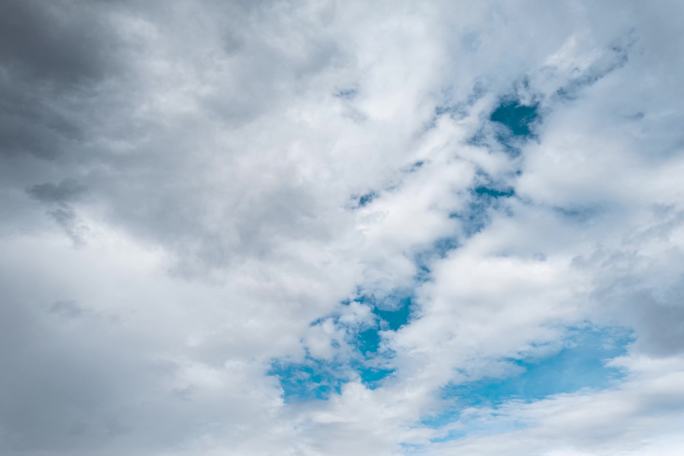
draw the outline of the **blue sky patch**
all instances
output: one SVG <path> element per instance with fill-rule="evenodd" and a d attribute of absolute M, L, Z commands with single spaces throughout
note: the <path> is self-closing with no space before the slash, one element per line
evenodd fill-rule
<path fill-rule="evenodd" d="M 275 360 L 267 374 L 278 377 L 285 401 L 326 400 L 333 394 L 339 394 L 343 385 L 356 377 L 370 389 L 378 388 L 386 378 L 392 375 L 395 371 L 389 364 L 393 355 L 389 350 L 382 350 L 382 331 L 396 331 L 410 321 L 413 303 L 412 296 L 399 293 L 379 298 L 362 294 L 354 300 L 369 305 L 375 318 L 372 324 L 355 327 L 345 325 L 334 317 L 337 325 L 345 328 L 348 344 L 356 351 L 344 359 L 322 360 L 309 355 L 301 362 L 292 362 L 285 360 Z M 311 325 L 320 323 L 324 318 L 313 321 Z M 348 305 L 350 301 L 345 301 L 341 305 Z"/>
<path fill-rule="evenodd" d="M 475 195 L 483 197 L 498 198 L 507 198 L 511 197 L 515 195 L 514 189 L 510 188 L 504 188 L 502 189 L 490 186 L 482 185 L 475 187 L 473 191 Z"/>
<path fill-rule="evenodd" d="M 358 199 L 358 206 L 361 207 L 365 206 L 374 200 L 377 196 L 378 195 L 374 192 L 370 192 L 360 196 Z"/>
<path fill-rule="evenodd" d="M 517 100 L 503 100 L 492 112 L 489 117 L 492 122 L 497 123 L 504 126 L 513 137 L 528 138 L 533 136 L 532 126 L 539 118 L 539 104 L 526 105 Z"/>
<path fill-rule="evenodd" d="M 397 292 L 381 297 L 363 294 L 356 298 L 356 301 L 369 305 L 373 313 L 378 319 L 380 329 L 396 330 L 410 321 L 413 304 L 413 296 L 409 293 L 403 293 L 397 290 Z"/>
<path fill-rule="evenodd" d="M 420 423 L 432 427 L 439 427 L 458 419 L 461 409 L 468 407 L 496 407 L 508 401 L 514 400 L 529 402 L 540 400 L 557 394 L 574 392 L 584 389 L 604 389 L 618 382 L 624 373 L 619 369 L 605 365 L 606 361 L 625 354 L 628 346 L 633 340 L 631 332 L 620 328 L 600 328 L 591 327 L 571 329 L 561 349 L 552 355 L 541 358 L 517 359 L 510 360 L 511 364 L 518 368 L 514 374 L 498 378 L 484 378 L 468 383 L 447 385 L 442 391 L 442 398 L 452 402 L 438 413 L 423 419 Z"/>
<path fill-rule="evenodd" d="M 476 185 L 471 191 L 471 198 L 466 208 L 462 211 L 451 214 L 452 218 L 461 220 L 462 228 L 466 237 L 469 237 L 481 231 L 489 222 L 489 212 L 491 208 L 495 208 L 499 206 L 502 199 L 515 197 L 515 191 L 512 187 L 495 185 L 491 183 Z"/>
<path fill-rule="evenodd" d="M 411 296 L 407 296 L 403 297 L 395 298 L 396 303 L 390 307 L 385 307 L 373 306 L 373 313 L 381 320 L 381 327 L 394 331 L 395 331 L 407 324 L 411 316 L 411 309 L 413 304 L 413 300 Z"/>
<path fill-rule="evenodd" d="M 374 326 L 358 332 L 355 341 L 357 350 L 365 356 L 369 356 L 374 353 L 378 352 L 381 342 L 381 338 L 379 330 L 377 326 Z"/>
<path fill-rule="evenodd" d="M 572 330 L 560 351 L 551 356 L 539 359 L 512 360 L 511 363 L 521 368 L 519 375 L 503 378 L 486 378 L 470 383 L 450 386 L 445 389 L 445 396 L 456 397 L 462 405 L 474 406 L 487 405 L 496 406 L 508 400 L 534 401 L 556 394 L 573 392 L 585 388 L 602 389 L 620 379 L 622 374 L 620 369 L 605 366 L 605 361 L 624 354 L 631 339 L 630 333 L 617 328 L 589 329 Z"/>
<path fill-rule="evenodd" d="M 278 361 L 274 362 L 269 370 L 267 375 L 278 376 L 285 402 L 292 402 L 315 399 L 320 400 L 328 399 L 331 394 L 340 392 L 342 385 L 348 381 L 348 376 L 343 367 L 337 363 L 329 362 L 307 357 L 304 362 L 294 363 Z"/>
<path fill-rule="evenodd" d="M 394 373 L 396 369 L 385 367 L 375 367 L 362 364 L 357 366 L 356 365 L 356 370 L 363 384 L 370 389 L 374 389 L 380 386 L 384 380 Z"/>

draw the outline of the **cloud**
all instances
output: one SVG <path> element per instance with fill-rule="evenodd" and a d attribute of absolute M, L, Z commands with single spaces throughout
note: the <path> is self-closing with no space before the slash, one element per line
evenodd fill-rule
<path fill-rule="evenodd" d="M 0 263 L 0 453 L 29 455 L 360 454 L 674 454 L 683 447 L 673 424 L 682 421 L 682 235 L 682 47 L 679 3 L 497 2 L 415 4 L 344 2 L 206 2 L 6 2 L 0 13 Z M 581 358 L 596 372 L 620 372 L 613 383 L 596 374 L 567 387 L 532 391 L 525 402 L 510 397 L 478 404 L 461 397 L 468 386 L 492 379 L 510 382 L 516 366 L 560 356 L 577 327 L 619 328 L 632 336 L 613 350 L 591 337 Z"/>

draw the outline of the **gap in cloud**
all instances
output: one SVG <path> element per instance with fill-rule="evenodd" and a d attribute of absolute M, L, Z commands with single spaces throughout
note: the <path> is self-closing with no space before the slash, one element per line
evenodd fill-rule
<path fill-rule="evenodd" d="M 455 234 L 438 238 L 426 249 L 418 252 L 414 255 L 413 260 L 416 265 L 417 271 L 415 278 L 416 287 L 417 286 L 430 280 L 432 269 L 432 262 L 438 259 L 443 259 L 452 251 L 458 248 L 462 245 L 459 234 Z M 450 218 L 458 218 L 457 214 L 451 214 Z"/>
<path fill-rule="evenodd" d="M 535 102 L 530 104 L 525 104 L 521 100 L 514 98 L 503 98 L 489 116 L 489 120 L 494 123 L 504 127 L 497 135 L 498 140 L 503 143 L 509 141 L 511 137 L 523 139 L 529 139 L 534 137 L 534 133 L 533 129 L 536 122 L 540 121 L 539 103 Z"/>
<path fill-rule="evenodd" d="M 352 363 L 352 366 L 355 370 L 361 382 L 368 388 L 372 390 L 382 386 L 384 380 L 394 374 L 396 370 L 390 367 L 384 367 L 381 365 L 376 366 L 365 363 Z"/>
<path fill-rule="evenodd" d="M 354 348 L 366 358 L 370 358 L 381 352 L 382 333 L 385 331 L 396 331 L 410 322 L 412 316 L 414 304 L 414 296 L 410 293 L 406 293 L 396 292 L 379 298 L 372 295 L 362 294 L 357 297 L 355 301 L 369 306 L 374 317 L 374 324 L 365 328 L 361 331 L 357 332 L 354 342 Z"/>
<path fill-rule="evenodd" d="M 542 120 L 541 102 L 543 95 L 533 92 L 527 79 L 523 79 L 522 82 L 516 84 L 513 93 L 501 96 L 480 126 L 468 140 L 467 144 L 488 149 L 492 152 L 503 152 L 511 158 L 516 158 L 520 155 L 522 146 L 527 142 L 537 138 L 536 127 Z"/>
<path fill-rule="evenodd" d="M 269 374 L 279 378 L 286 402 L 296 400 L 327 399 L 333 394 L 338 394 L 345 383 L 357 379 L 369 388 L 373 389 L 382 386 L 383 381 L 394 374 L 395 370 L 392 366 L 393 352 L 383 345 L 384 335 L 399 330 L 410 322 L 416 315 L 414 291 L 418 285 L 430 279 L 432 261 L 442 258 L 461 245 L 460 232 L 437 239 L 427 248 L 414 254 L 414 260 L 418 271 L 410 287 L 379 296 L 359 288 L 354 298 L 341 302 L 341 307 L 356 303 L 369 307 L 373 323 L 362 325 L 349 325 L 333 314 L 315 320 L 312 325 L 320 324 L 327 319 L 333 319 L 336 326 L 346 334 L 346 350 L 338 350 L 333 361 L 317 359 L 309 353 L 304 362 L 295 363 L 282 360 L 274 362 Z M 466 210 L 451 217 L 463 219 L 466 237 L 484 228 L 489 221 L 488 210 L 499 207 L 502 201 L 515 196 L 515 190 L 507 184 L 494 181 L 485 174 L 481 174 L 476 185 L 469 190 L 470 202 Z M 353 197 L 356 209 L 369 205 L 380 195 L 376 192 L 372 191 Z M 425 161 L 416 161 L 403 172 L 415 172 L 425 165 Z"/>
<path fill-rule="evenodd" d="M 448 385 L 442 389 L 442 398 L 452 404 L 439 413 L 423 419 L 421 423 L 429 427 L 437 428 L 458 420 L 461 410 L 471 407 L 498 407 L 509 401 L 533 402 L 558 394 L 571 393 L 586 389 L 598 390 L 607 388 L 622 380 L 624 373 L 620 369 L 607 365 L 607 361 L 625 354 L 629 345 L 633 340 L 632 333 L 626 329 L 611 327 L 581 327 L 570 329 L 562 345 L 561 349 L 549 356 L 506 360 L 510 363 L 510 375 L 499 377 L 486 377 L 471 382 Z"/>
<path fill-rule="evenodd" d="M 464 211 L 451 213 L 449 217 L 461 220 L 464 237 L 468 238 L 484 229 L 489 222 L 491 210 L 500 208 L 505 201 L 516 196 L 514 188 L 505 184 L 491 181 L 487 175 L 481 174 L 481 182 L 470 190 L 470 199 Z"/>
<path fill-rule="evenodd" d="M 355 208 L 359 208 L 364 207 L 368 205 L 378 197 L 378 193 L 374 191 L 371 191 L 356 197 L 356 204 Z"/>
<path fill-rule="evenodd" d="M 599 389 L 606 388 L 622 377 L 621 370 L 606 365 L 605 361 L 625 354 L 627 345 L 631 342 L 630 332 L 614 328 L 590 328 L 571 331 L 561 350 L 553 355 L 539 359 L 527 359 L 511 360 L 512 364 L 519 368 L 518 374 L 505 378 L 486 378 L 470 383 L 450 386 L 445 389 L 445 395 L 458 398 L 461 404 L 469 406 L 497 406 L 506 401 L 517 400 L 528 402 L 539 400 L 555 394 L 575 392 L 584 388 Z"/>
<path fill-rule="evenodd" d="M 357 379 L 369 389 L 375 389 L 381 386 L 383 381 L 394 373 L 396 369 L 385 366 L 387 359 L 377 358 L 355 358 L 349 361 L 333 360 L 323 360 L 308 356 L 301 362 L 291 362 L 279 360 L 272 363 L 267 375 L 277 377 L 282 391 L 284 402 L 291 403 L 315 400 L 327 400 L 334 394 L 340 394 L 342 387 L 350 381 Z"/>
<path fill-rule="evenodd" d="M 332 319 L 336 327 L 344 330 L 349 351 L 341 350 L 330 359 L 320 359 L 308 353 L 303 361 L 274 360 L 267 374 L 278 378 L 285 402 L 294 402 L 312 400 L 325 400 L 334 394 L 339 394 L 343 385 L 357 379 L 370 389 L 378 388 L 386 378 L 390 377 L 395 371 L 391 364 L 393 352 L 382 346 L 383 333 L 396 331 L 408 323 L 412 317 L 413 295 L 397 291 L 386 296 L 378 297 L 370 294 L 358 293 L 355 299 L 342 302 L 341 306 L 361 305 L 369 307 L 371 316 L 370 322 L 360 323 L 349 323 L 339 314 L 317 319 L 310 325 L 315 326 Z"/>
<path fill-rule="evenodd" d="M 343 384 L 349 381 L 349 376 L 342 365 L 336 362 L 322 360 L 307 356 L 303 362 L 296 363 L 283 361 L 274 361 L 266 375 L 278 377 L 285 402 L 294 402 L 310 400 L 326 400 L 334 393 L 338 395 Z"/>
<path fill-rule="evenodd" d="M 374 313 L 379 319 L 381 328 L 395 331 L 408 323 L 411 317 L 411 313 L 413 306 L 413 295 L 397 294 L 399 295 L 391 295 L 377 303 L 373 302 L 372 308 Z"/>
<path fill-rule="evenodd" d="M 503 188 L 497 188 L 493 186 L 482 185 L 478 185 L 473 189 L 473 193 L 478 196 L 495 199 L 498 198 L 508 198 L 513 197 L 515 193 L 514 189 L 509 187 Z"/>

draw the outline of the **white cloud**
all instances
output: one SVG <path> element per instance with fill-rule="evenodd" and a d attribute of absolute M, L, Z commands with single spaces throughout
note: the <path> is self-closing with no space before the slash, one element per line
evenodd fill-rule
<path fill-rule="evenodd" d="M 676 433 L 684 415 L 682 303 L 682 121 L 681 7 L 678 3 L 498 2 L 416 4 L 344 2 L 185 3 L 67 2 L 63 9 L 31 1 L 9 2 L 0 26 L 0 183 L 0 360 L 0 450 L 8 454 L 46 455 L 325 454 L 498 454 L 583 455 L 674 454 L 684 446 Z M 419 420 L 445 406 L 438 393 L 445 384 L 510 372 L 510 358 L 541 356 L 560 344 L 568 326 L 584 323 L 631 328 L 635 341 L 618 361 L 626 379 L 608 389 L 579 391 L 525 403 L 511 401 L 496 409 L 471 409 L 441 430 L 423 426 Z M 375 318 L 369 303 L 357 299 L 359 291 L 381 298 L 399 290 L 413 294 L 415 313 L 407 326 L 381 334 L 395 371 L 375 390 L 354 377 L 326 401 L 285 402 L 277 378 L 268 374 L 272 360 L 346 360 L 355 355 L 347 330 L 371 327 Z M 534 138 L 517 143 L 517 157 L 500 144 L 488 115 L 505 95 L 540 104 Z M 474 209 L 476 185 L 512 188 L 514 195 Z M 430 441 L 452 429 L 466 436 L 444 443 Z M 469 210 L 487 222 L 472 235 Z M 451 238 L 457 247 L 445 254 L 434 243 Z M 372 200 L 359 206 L 359 197 L 371 194 Z"/>

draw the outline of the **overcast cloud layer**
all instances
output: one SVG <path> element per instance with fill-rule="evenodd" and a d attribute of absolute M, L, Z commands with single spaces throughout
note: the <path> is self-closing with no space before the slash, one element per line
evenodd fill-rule
<path fill-rule="evenodd" d="M 609 1 L 140 1 L 0 0 L 0 454 L 33 456 L 352 455 L 676 456 L 684 450 L 684 1 Z"/>

